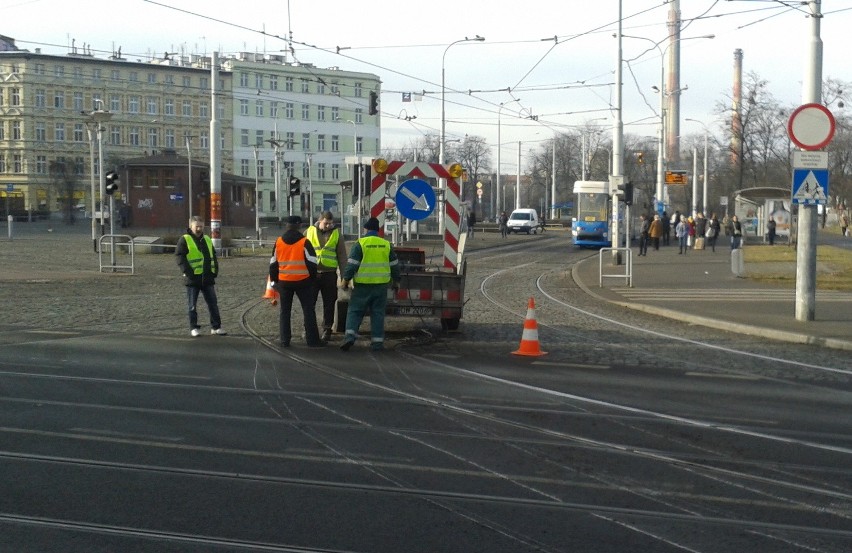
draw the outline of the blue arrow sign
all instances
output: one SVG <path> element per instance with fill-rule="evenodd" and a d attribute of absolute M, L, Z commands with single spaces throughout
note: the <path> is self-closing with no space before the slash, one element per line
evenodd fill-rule
<path fill-rule="evenodd" d="M 829 179 L 829 174 L 828 169 L 800 168 L 794 168 L 793 174 L 792 193 L 792 203 L 802 205 L 825 205 L 827 202 Z"/>
<path fill-rule="evenodd" d="M 429 216 L 434 210 L 436 203 L 436 197 L 434 191 L 429 183 L 420 179 L 410 179 L 399 186 L 395 198 L 398 210 L 405 217 L 412 220 L 422 220 Z"/>

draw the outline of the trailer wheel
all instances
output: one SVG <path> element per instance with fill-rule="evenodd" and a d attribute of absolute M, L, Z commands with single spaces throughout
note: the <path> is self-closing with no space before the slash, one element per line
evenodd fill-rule
<path fill-rule="evenodd" d="M 459 318 L 441 318 L 441 324 L 442 330 L 457 330 L 459 326 L 460 320 Z"/>

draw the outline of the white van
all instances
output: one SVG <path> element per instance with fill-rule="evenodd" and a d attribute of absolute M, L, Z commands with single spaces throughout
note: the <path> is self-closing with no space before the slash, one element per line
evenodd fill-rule
<path fill-rule="evenodd" d="M 508 233 L 517 232 L 524 232 L 527 234 L 537 234 L 540 227 L 540 221 L 535 209 L 525 209 L 517 209 L 512 212 L 508 219 Z"/>

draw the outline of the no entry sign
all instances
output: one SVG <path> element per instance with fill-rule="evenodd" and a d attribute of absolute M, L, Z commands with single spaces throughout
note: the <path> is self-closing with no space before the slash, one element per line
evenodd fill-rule
<path fill-rule="evenodd" d="M 788 134 L 792 142 L 800 148 L 810 151 L 821 150 L 832 141 L 835 131 L 835 120 L 831 112 L 825 106 L 815 103 L 809 103 L 798 107 L 791 115 L 788 122 Z"/>

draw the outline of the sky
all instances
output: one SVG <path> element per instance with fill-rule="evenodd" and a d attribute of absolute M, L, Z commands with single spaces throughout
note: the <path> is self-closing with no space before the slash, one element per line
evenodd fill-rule
<path fill-rule="evenodd" d="M 288 56 L 292 61 L 379 75 L 381 80 L 382 148 L 404 147 L 426 134 L 440 134 L 442 79 L 447 140 L 479 135 L 495 147 L 499 122 L 503 161 L 517 155 L 519 141 L 525 151 L 537 148 L 558 133 L 590 124 L 611 135 L 614 116 L 619 0 L 525 0 L 433 0 L 429 2 L 314 0 L 244 0 L 238 3 L 213 0 L 77 0 L 73 3 L 57 0 L 0 0 L 0 34 L 16 39 L 18 47 L 60 55 L 68 52 L 72 40 L 78 48 L 85 44 L 98 57 L 106 57 L 120 47 L 124 58 L 144 60 L 168 52 L 209 53 L 263 52 Z M 743 73 L 755 72 L 768 83 L 768 90 L 782 105 L 797 106 L 802 103 L 802 80 L 806 68 L 811 21 L 800 2 L 791 0 L 681 0 L 681 88 L 681 135 L 704 135 L 700 124 L 684 121 L 695 118 L 715 133 L 720 127 L 717 105 L 730 105 L 735 49 L 743 49 Z M 651 87 L 660 85 L 662 66 L 660 51 L 667 49 L 669 0 L 621 0 L 624 134 L 653 137 L 658 133 L 660 98 Z M 852 82 L 851 46 L 852 0 L 823 0 L 820 33 L 824 44 L 823 77 Z M 412 102 L 403 102 L 404 93 L 411 93 Z"/>

